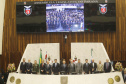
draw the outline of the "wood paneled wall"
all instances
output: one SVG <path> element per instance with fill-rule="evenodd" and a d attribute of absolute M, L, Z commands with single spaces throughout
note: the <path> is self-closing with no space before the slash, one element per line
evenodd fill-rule
<path fill-rule="evenodd" d="M 27 1 L 43 1 L 41 0 L 6 0 L 5 11 L 4 26 L 3 33 L 3 37 L 2 56 L 0 60 L 2 64 L 2 68 L 6 70 L 8 63 L 15 63 L 17 68 L 24 51 L 27 44 L 30 43 L 60 43 L 60 54 L 61 58 L 65 58 L 67 61 L 68 63 L 68 60 L 71 56 L 71 42 L 102 42 L 104 45 L 111 60 L 126 60 L 126 0 L 116 0 L 116 32 L 103 32 L 85 33 L 53 33 L 29 34 L 17 34 L 16 31 L 16 2 Z M 64 35 L 67 34 L 68 36 L 66 43 L 64 43 Z"/>

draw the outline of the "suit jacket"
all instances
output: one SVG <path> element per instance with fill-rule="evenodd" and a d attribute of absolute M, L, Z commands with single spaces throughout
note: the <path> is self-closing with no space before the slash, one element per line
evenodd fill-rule
<path fill-rule="evenodd" d="M 58 62 L 56 66 L 55 67 L 55 63 L 53 63 L 52 68 L 53 73 L 56 73 L 60 72 L 60 64 Z"/>
<path fill-rule="evenodd" d="M 81 75 L 83 68 L 83 67 L 82 63 L 77 63 L 75 66 L 76 73 L 80 73 Z"/>
<path fill-rule="evenodd" d="M 104 71 L 103 68 L 103 64 L 98 64 L 97 67 L 97 71 Z"/>
<path fill-rule="evenodd" d="M 107 72 L 111 72 L 111 63 L 109 61 L 109 65 L 107 69 L 106 65 L 106 61 L 104 64 L 104 71 Z"/>
<path fill-rule="evenodd" d="M 124 69 L 122 72 L 122 76 L 125 84 L 125 80 L 126 82 L 124 75 L 125 77 L 124 73 Z"/>
<path fill-rule="evenodd" d="M 49 63 L 49 67 L 46 63 L 45 68 L 46 74 L 51 74 L 51 65 Z M 47 73 L 48 72 L 50 73 Z"/>
<path fill-rule="evenodd" d="M 0 77 L 0 84 L 4 84 L 4 80 Z"/>
<path fill-rule="evenodd" d="M 91 64 L 87 63 L 87 66 L 85 62 L 83 66 L 83 71 L 87 74 L 89 74 L 90 69 L 90 65 Z"/>
<path fill-rule="evenodd" d="M 96 71 L 97 67 L 97 63 L 94 62 L 94 66 L 93 68 L 93 63 L 90 63 L 90 69 L 91 73 Z M 94 69 L 94 71 L 91 70 Z"/>
<path fill-rule="evenodd" d="M 65 74 L 69 73 L 68 72 L 68 68 L 66 63 L 64 68 L 63 63 L 60 67 L 60 71 L 65 71 Z"/>
<path fill-rule="evenodd" d="M 26 71 L 26 63 L 27 65 L 26 61 L 24 65 L 22 61 L 20 65 L 20 69 L 22 72 L 23 73 L 27 72 Z"/>
<path fill-rule="evenodd" d="M 26 66 L 26 70 L 28 70 L 32 71 L 32 63 L 27 63 Z"/>
<path fill-rule="evenodd" d="M 73 64 L 73 67 L 71 63 L 70 63 L 68 67 L 69 67 L 69 73 L 75 72 L 75 64 Z"/>
<path fill-rule="evenodd" d="M 45 68 L 46 64 L 44 63 L 42 67 L 42 62 L 40 65 L 40 72 L 41 74 L 45 74 Z M 42 69 L 43 71 L 44 72 L 41 71 Z"/>

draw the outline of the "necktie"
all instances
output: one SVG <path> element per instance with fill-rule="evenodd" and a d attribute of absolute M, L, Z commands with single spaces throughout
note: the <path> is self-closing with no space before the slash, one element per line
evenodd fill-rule
<path fill-rule="evenodd" d="M 55 66 L 56 68 L 56 64 L 55 62 Z"/>
<path fill-rule="evenodd" d="M 65 69 L 65 65 L 64 63 L 64 67 Z"/>
<path fill-rule="evenodd" d="M 42 66 L 43 68 L 43 63 Z"/>

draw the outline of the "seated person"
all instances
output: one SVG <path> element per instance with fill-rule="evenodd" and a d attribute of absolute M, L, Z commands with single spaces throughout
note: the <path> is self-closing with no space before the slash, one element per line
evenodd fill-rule
<path fill-rule="evenodd" d="M 97 66 L 97 72 L 99 73 L 103 73 L 104 69 L 103 71 L 103 63 L 102 65 L 100 60 L 99 63 Z"/>
<path fill-rule="evenodd" d="M 60 67 L 60 74 L 67 74 L 68 72 L 68 68 L 66 63 L 64 59 L 63 62 L 63 63 Z"/>
<path fill-rule="evenodd" d="M 73 60 L 71 60 L 69 66 L 68 65 L 69 73 L 69 74 L 73 74 L 71 73 L 75 72 L 75 63 L 74 65 Z"/>
<path fill-rule="evenodd" d="M 37 74 L 39 71 L 39 65 L 38 65 L 36 60 L 35 60 L 32 68 L 32 72 L 33 74 Z"/>
<path fill-rule="evenodd" d="M 51 75 L 51 64 L 50 66 L 49 61 L 47 61 L 47 63 L 45 67 L 45 70 L 46 74 Z"/>
<path fill-rule="evenodd" d="M 26 63 L 26 70 L 27 74 L 31 74 L 32 70 L 32 63 L 31 63 L 29 58 L 27 65 Z"/>
<path fill-rule="evenodd" d="M 52 74 L 58 75 L 60 72 L 60 65 L 61 64 L 57 63 L 57 59 L 55 59 L 55 63 L 53 63 L 52 68 Z"/>
<path fill-rule="evenodd" d="M 26 65 L 25 58 L 23 58 L 23 62 L 21 62 L 20 67 L 21 73 L 26 73 Z"/>
<path fill-rule="evenodd" d="M 42 60 L 42 63 L 40 65 L 40 74 L 45 74 L 45 69 L 46 63 L 45 65 L 44 60 Z"/>

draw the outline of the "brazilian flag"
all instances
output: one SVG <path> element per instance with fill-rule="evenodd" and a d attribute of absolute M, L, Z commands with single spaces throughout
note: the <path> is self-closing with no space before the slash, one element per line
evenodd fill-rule
<path fill-rule="evenodd" d="M 39 66 L 40 66 L 42 59 L 42 50 L 40 48 L 40 55 L 39 62 Z"/>

